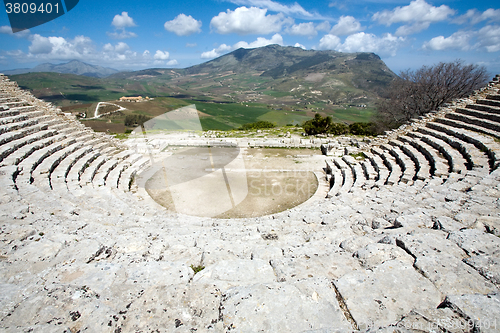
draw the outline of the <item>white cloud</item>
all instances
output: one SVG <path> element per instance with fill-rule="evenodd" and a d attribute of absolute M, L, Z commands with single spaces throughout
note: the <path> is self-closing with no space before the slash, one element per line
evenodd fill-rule
<path fill-rule="evenodd" d="M 219 47 L 214 49 L 210 51 L 204 52 L 201 54 L 201 58 L 205 59 L 209 59 L 218 57 L 224 53 L 229 51 L 233 49 L 232 47 L 225 44 L 221 44 Z"/>
<path fill-rule="evenodd" d="M 31 36 L 30 30 L 28 29 L 20 31 L 16 33 L 14 33 L 12 32 L 12 28 L 9 26 L 0 26 L 0 34 L 4 34 L 11 35 L 17 38 L 25 38 Z"/>
<path fill-rule="evenodd" d="M 337 24 L 331 29 L 330 34 L 338 36 L 349 35 L 358 31 L 362 30 L 362 28 L 360 22 L 353 17 L 351 16 L 341 16 Z"/>
<path fill-rule="evenodd" d="M 425 21 L 427 22 L 418 22 L 411 25 L 405 25 L 401 26 L 396 30 L 395 35 L 400 36 L 405 36 L 417 33 L 421 31 L 425 30 L 429 27 L 431 22 Z"/>
<path fill-rule="evenodd" d="M 398 7 L 391 11 L 387 10 L 375 13 L 372 17 L 372 19 L 384 25 L 389 26 L 394 23 L 399 23 L 404 22 L 410 24 L 398 29 L 397 35 L 401 35 L 419 32 L 428 28 L 430 24 L 446 20 L 451 16 L 455 14 L 455 11 L 446 5 L 441 5 L 440 7 L 436 7 L 429 4 L 424 0 L 413 0 L 408 6 Z"/>
<path fill-rule="evenodd" d="M 484 48 L 488 52 L 495 52 L 500 51 L 500 26 L 496 25 L 489 25 L 480 29 L 477 33 L 478 43 L 474 46 L 477 48 Z"/>
<path fill-rule="evenodd" d="M 470 41 L 473 35 L 469 32 L 458 31 L 454 33 L 450 36 L 446 38 L 443 36 L 438 36 L 433 38 L 428 42 L 423 43 L 423 49 L 434 50 L 439 50 L 437 51 L 449 49 L 466 50 L 470 49 L 469 41 Z"/>
<path fill-rule="evenodd" d="M 243 48 L 256 48 L 274 44 L 283 45 L 283 39 L 281 35 L 280 34 L 276 34 L 271 37 L 271 39 L 267 39 L 262 37 L 258 37 L 256 41 L 250 43 L 244 42 L 246 41 L 241 41 L 237 43 L 233 46 L 234 49 Z"/>
<path fill-rule="evenodd" d="M 307 11 L 301 6 L 296 2 L 290 6 L 285 5 L 269 0 L 231 0 L 231 2 L 238 5 L 242 5 L 267 9 L 271 11 L 276 12 L 282 13 L 288 15 L 297 15 L 309 18 L 312 18 L 318 16 L 317 14 L 314 14 Z"/>
<path fill-rule="evenodd" d="M 168 66 L 177 66 L 179 64 L 177 60 L 174 59 L 169 61 L 165 64 Z"/>
<path fill-rule="evenodd" d="M 115 15 L 111 24 L 115 27 L 115 32 L 107 32 L 107 34 L 110 38 L 117 39 L 121 39 L 134 38 L 138 36 L 135 33 L 127 31 L 126 28 L 129 27 L 135 27 L 136 25 L 131 17 L 129 17 L 127 12 L 122 12 L 122 15 Z M 119 32 L 116 31 L 119 30 Z"/>
<path fill-rule="evenodd" d="M 379 37 L 373 34 L 369 34 L 362 32 L 361 32 L 348 36 L 342 44 L 341 41 L 337 36 L 328 34 L 321 38 L 319 48 L 322 49 L 330 49 L 342 52 L 352 53 L 355 52 L 372 52 L 377 54 L 382 57 L 395 56 L 398 49 L 405 40 L 403 37 L 397 37 L 389 34 Z"/>
<path fill-rule="evenodd" d="M 453 20 L 454 23 L 460 24 L 464 24 L 468 22 L 472 25 L 482 22 L 487 20 L 495 22 L 500 22 L 500 9 L 494 9 L 490 8 L 482 13 L 478 12 L 476 9 L 472 9 L 468 10 L 466 14 L 460 16 Z"/>
<path fill-rule="evenodd" d="M 154 56 L 154 59 L 157 60 L 168 60 L 170 56 L 169 53 L 170 52 L 165 51 L 157 50 Z"/>
<path fill-rule="evenodd" d="M 334 35 L 328 34 L 323 37 L 322 37 L 320 41 L 319 48 L 324 50 L 328 49 L 333 50 L 337 49 L 340 44 L 341 46 L 341 41 L 339 37 L 338 37 Z"/>
<path fill-rule="evenodd" d="M 282 13 L 275 15 L 267 15 L 267 9 L 262 9 L 254 7 L 240 7 L 232 11 L 228 9 L 227 12 L 221 12 L 216 16 L 212 18 L 210 25 L 217 33 L 224 34 L 236 33 L 241 35 L 250 34 L 267 34 L 281 31 L 282 26 L 285 24 L 293 24 L 292 20 L 285 18 Z"/>
<path fill-rule="evenodd" d="M 293 46 L 296 47 L 301 48 L 305 50 L 306 50 L 306 47 L 303 45 L 299 43 L 297 43 Z"/>
<path fill-rule="evenodd" d="M 187 36 L 192 34 L 201 32 L 202 22 L 195 19 L 190 15 L 188 16 L 184 14 L 179 14 L 176 18 L 170 21 L 165 22 L 164 27 L 167 31 L 173 32 L 179 36 Z"/>
<path fill-rule="evenodd" d="M 128 16 L 128 12 L 123 11 L 121 15 L 115 15 L 113 19 L 112 24 L 116 29 L 123 29 L 127 27 L 135 27 L 136 25 L 131 17 Z"/>
<path fill-rule="evenodd" d="M 321 23 L 316 26 L 316 29 L 319 31 L 329 31 L 330 29 L 330 23 L 327 21 L 325 21 Z"/>
<path fill-rule="evenodd" d="M 288 33 L 292 35 L 311 36 L 317 35 L 317 31 L 316 31 L 313 23 L 311 22 L 307 22 L 309 23 L 305 23 L 295 24 L 288 29 Z"/>
<path fill-rule="evenodd" d="M 77 36 L 73 39 L 66 39 L 62 37 L 44 37 L 38 34 L 36 34 L 31 37 L 31 44 L 29 48 L 30 55 L 35 57 L 39 55 L 42 55 L 49 58 L 64 59 L 80 59 L 86 55 L 92 54 L 94 50 L 91 39 L 84 36 Z"/>
<path fill-rule="evenodd" d="M 255 41 L 250 43 L 243 41 L 238 42 L 232 46 L 229 46 L 225 44 L 220 45 L 219 47 L 214 49 L 210 51 L 204 52 L 201 54 L 201 58 L 208 59 L 215 58 L 220 56 L 224 53 L 240 48 L 256 48 L 265 46 L 275 44 L 283 45 L 283 39 L 280 34 L 276 34 L 271 37 L 271 39 L 267 39 L 262 37 L 258 37 Z"/>
<path fill-rule="evenodd" d="M 123 28 L 121 32 L 107 32 L 107 35 L 112 38 L 115 39 L 122 39 L 133 38 L 137 37 L 137 34 L 127 31 L 124 29 Z"/>

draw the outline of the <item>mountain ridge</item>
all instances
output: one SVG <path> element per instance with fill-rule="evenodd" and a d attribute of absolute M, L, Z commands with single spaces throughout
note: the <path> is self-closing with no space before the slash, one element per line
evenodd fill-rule
<path fill-rule="evenodd" d="M 40 64 L 31 69 L 27 68 L 18 69 L 2 71 L 4 75 L 14 75 L 30 73 L 47 72 L 52 72 L 64 74 L 70 74 L 81 75 L 91 77 L 101 78 L 106 77 L 110 75 L 118 73 L 119 71 L 115 69 L 94 65 L 89 64 L 78 60 L 71 60 L 70 62 L 57 64 L 47 63 Z"/>

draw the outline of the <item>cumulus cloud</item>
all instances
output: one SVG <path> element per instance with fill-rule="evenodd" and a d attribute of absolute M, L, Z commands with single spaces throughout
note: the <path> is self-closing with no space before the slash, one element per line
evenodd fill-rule
<path fill-rule="evenodd" d="M 313 36 L 317 34 L 317 32 L 312 22 L 307 22 L 309 23 L 305 23 L 295 24 L 288 29 L 288 33 L 292 35 L 311 36 Z"/>
<path fill-rule="evenodd" d="M 303 45 L 299 43 L 297 43 L 293 46 L 296 47 L 301 48 L 305 50 L 306 50 L 306 47 Z"/>
<path fill-rule="evenodd" d="M 85 56 L 93 53 L 94 49 L 90 38 L 83 36 L 77 36 L 73 39 L 66 39 L 62 37 L 44 37 L 38 34 L 36 34 L 31 37 L 31 44 L 29 47 L 29 53 L 33 56 L 43 55 L 50 58 L 65 59 L 80 59 Z"/>
<path fill-rule="evenodd" d="M 292 19 L 285 18 L 282 13 L 275 15 L 267 14 L 267 9 L 262 9 L 255 7 L 240 7 L 232 11 L 228 9 L 226 12 L 221 12 L 216 16 L 212 18 L 210 25 L 212 29 L 221 34 L 225 34 L 236 33 L 241 35 L 250 34 L 267 34 L 281 31 L 283 25 L 293 23 Z"/>
<path fill-rule="evenodd" d="M 424 0 L 413 0 L 408 6 L 398 7 L 391 11 L 387 10 L 375 13 L 372 17 L 372 19 L 384 25 L 389 26 L 395 23 L 409 23 L 409 24 L 398 29 L 397 35 L 401 35 L 415 33 L 427 29 L 431 23 L 447 20 L 451 16 L 455 14 L 455 11 L 446 5 L 441 5 L 440 7 L 436 7 L 429 4 Z"/>
<path fill-rule="evenodd" d="M 209 59 L 221 56 L 224 53 L 240 48 L 254 48 L 261 47 L 273 44 L 283 45 L 283 39 L 280 34 L 276 34 L 271 37 L 271 39 L 267 39 L 262 37 L 257 38 L 254 42 L 249 43 L 244 41 L 240 41 L 232 46 L 229 46 L 225 44 L 220 45 L 219 47 L 214 49 L 210 51 L 204 52 L 201 54 L 201 58 Z"/>
<path fill-rule="evenodd" d="M 119 15 L 115 15 L 111 24 L 111 25 L 115 27 L 115 32 L 107 32 L 108 36 L 114 39 L 124 39 L 138 37 L 135 33 L 127 31 L 126 28 L 129 27 L 135 27 L 136 25 L 133 19 L 128 16 L 128 12 L 123 12 Z"/>
<path fill-rule="evenodd" d="M 157 60 L 168 60 L 170 56 L 169 53 L 170 52 L 165 51 L 157 50 L 154 56 L 154 59 Z"/>
<path fill-rule="evenodd" d="M 116 29 L 123 29 L 129 27 L 135 27 L 136 25 L 133 19 L 132 18 L 128 16 L 128 12 L 123 11 L 121 15 L 115 15 L 113 19 L 112 24 Z"/>
<path fill-rule="evenodd" d="M 341 16 L 337 24 L 330 29 L 330 34 L 338 36 L 349 35 L 358 31 L 362 30 L 362 28 L 360 22 L 353 17 L 351 16 Z"/>
<path fill-rule="evenodd" d="M 204 52 L 201 54 L 201 58 L 205 59 L 209 59 L 218 57 L 224 53 L 232 50 L 233 49 L 232 47 L 225 44 L 221 44 L 219 47 L 214 49 L 210 51 Z"/>
<path fill-rule="evenodd" d="M 489 25 L 480 29 L 477 34 L 478 42 L 475 46 L 477 48 L 484 48 L 488 52 L 495 52 L 500 51 L 500 26 L 496 25 Z"/>
<path fill-rule="evenodd" d="M 373 34 L 369 34 L 362 32 L 361 32 L 348 36 L 342 44 L 339 37 L 329 34 L 324 36 L 320 41 L 319 49 L 330 49 L 342 52 L 346 52 L 350 53 L 355 52 L 372 52 L 384 57 L 391 56 L 395 56 L 397 51 L 405 40 L 403 37 L 397 37 L 389 34 L 379 37 Z"/>
<path fill-rule="evenodd" d="M 435 37 L 423 44 L 423 49 L 440 51 L 447 50 L 463 50 L 461 51 L 476 50 L 490 52 L 495 52 L 500 51 L 500 25 L 487 25 L 477 31 L 457 31 L 448 37 L 440 36 Z"/>
<path fill-rule="evenodd" d="M 334 35 L 328 34 L 323 37 L 322 37 L 320 41 L 319 48 L 322 49 L 327 50 L 325 49 L 335 50 L 337 49 L 340 44 L 341 46 L 341 41 L 339 37 L 338 37 Z"/>
<path fill-rule="evenodd" d="M 448 49 L 467 50 L 470 48 L 469 42 L 472 37 L 472 33 L 468 32 L 459 31 L 454 33 L 450 36 L 446 38 L 443 36 L 438 36 L 433 38 L 429 41 L 423 44 L 423 48 L 429 50 L 444 50 Z"/>
<path fill-rule="evenodd" d="M 231 2 L 238 5 L 242 5 L 254 7 L 264 8 L 269 10 L 275 12 L 283 13 L 287 15 L 297 15 L 309 18 L 317 17 L 317 14 L 314 14 L 307 11 L 301 6 L 296 2 L 292 5 L 289 6 L 281 4 L 277 2 L 269 0 L 231 0 Z"/>
<path fill-rule="evenodd" d="M 466 14 L 460 16 L 453 20 L 454 23 L 460 24 L 464 24 L 469 23 L 473 25 L 477 24 L 483 21 L 500 22 L 500 9 L 494 9 L 490 8 L 483 12 L 479 12 L 475 9 L 468 10 Z"/>
<path fill-rule="evenodd" d="M 124 68 L 129 68 L 148 67 L 158 61 L 173 66 L 178 64 L 176 60 L 170 60 L 168 52 L 164 51 L 157 51 L 153 57 L 147 49 L 141 53 L 133 51 L 127 43 L 119 42 L 114 44 L 108 43 L 102 46 L 102 48 L 96 48 L 93 41 L 88 37 L 84 36 L 76 36 L 74 39 L 55 36 L 44 37 L 38 34 L 33 34 L 28 37 L 30 44 L 28 47 L 28 53 L 18 50 L 4 51 L 7 57 L 9 62 L 23 63 L 36 61 L 41 62 L 66 61 L 75 59 L 91 63 L 96 63 L 106 66 Z"/>
<path fill-rule="evenodd" d="M 187 36 L 192 34 L 201 32 L 202 22 L 195 19 L 190 15 L 179 14 L 176 18 L 170 21 L 165 22 L 164 27 L 166 30 L 174 33 L 179 36 Z"/>
<path fill-rule="evenodd" d="M 29 29 L 23 30 L 13 34 L 12 29 L 10 26 L 0 26 L 0 34 L 4 34 L 11 35 L 17 38 L 25 38 L 31 36 L 31 33 Z"/>
<path fill-rule="evenodd" d="M 325 21 L 321 23 L 316 26 L 316 29 L 319 31 L 329 31 L 330 29 L 330 23 L 327 21 Z"/>

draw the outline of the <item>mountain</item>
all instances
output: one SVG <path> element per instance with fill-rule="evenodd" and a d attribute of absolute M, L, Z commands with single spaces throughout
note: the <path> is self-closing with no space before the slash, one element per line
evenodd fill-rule
<path fill-rule="evenodd" d="M 8 70 L 3 72 L 4 74 L 9 75 L 14 75 L 27 73 L 34 72 L 52 72 L 66 74 L 73 74 L 86 76 L 91 77 L 102 78 L 119 72 L 120 71 L 111 68 L 107 68 L 100 66 L 92 65 L 76 60 L 69 61 L 71 62 L 56 65 L 48 63 L 41 64 L 31 69 L 22 69 Z"/>
<path fill-rule="evenodd" d="M 68 106 L 76 103 L 104 101 L 125 96 L 171 97 L 198 102 L 255 104 L 263 105 L 272 110 L 281 110 L 285 112 L 304 112 L 309 116 L 314 116 L 313 112 L 320 112 L 344 119 L 355 119 L 354 114 L 367 116 L 375 112 L 377 103 L 383 95 L 384 91 L 396 76 L 376 54 L 363 52 L 355 53 L 343 53 L 331 51 L 304 50 L 300 48 L 271 45 L 250 50 L 242 48 L 201 64 L 182 69 L 172 68 L 153 68 L 137 71 L 121 72 L 101 78 L 92 78 L 79 75 L 50 73 L 32 73 L 13 76 L 19 85 L 31 90 L 38 97 L 62 106 Z M 43 67 L 42 70 L 54 70 L 53 67 Z M 79 71 L 88 73 L 89 69 L 85 68 Z M 77 72 L 79 67 L 75 65 L 73 72 Z M 67 67 L 71 64 L 80 64 L 77 62 L 70 62 Z"/>

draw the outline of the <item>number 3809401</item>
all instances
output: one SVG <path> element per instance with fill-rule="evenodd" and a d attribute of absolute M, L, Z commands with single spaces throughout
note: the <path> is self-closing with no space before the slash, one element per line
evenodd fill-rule
<path fill-rule="evenodd" d="M 54 10 L 55 14 L 59 12 L 59 3 L 53 4 L 49 2 L 47 3 L 42 3 L 39 5 L 35 3 L 5 3 L 7 15 L 12 13 L 17 14 L 25 14 L 32 13 L 30 14 L 40 13 L 44 13 L 51 14 Z"/>

